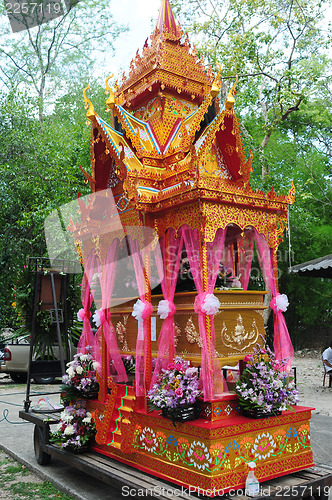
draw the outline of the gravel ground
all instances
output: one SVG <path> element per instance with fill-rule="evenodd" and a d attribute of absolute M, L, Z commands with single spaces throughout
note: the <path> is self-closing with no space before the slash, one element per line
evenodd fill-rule
<path fill-rule="evenodd" d="M 293 364 L 296 368 L 297 376 L 297 386 L 299 391 L 300 399 L 299 404 L 303 406 L 310 406 L 315 408 L 314 413 L 328 416 L 332 416 L 332 388 L 328 388 L 328 378 L 326 378 L 326 384 L 323 388 L 323 364 L 321 358 L 321 354 L 317 351 L 298 351 L 295 355 Z"/>

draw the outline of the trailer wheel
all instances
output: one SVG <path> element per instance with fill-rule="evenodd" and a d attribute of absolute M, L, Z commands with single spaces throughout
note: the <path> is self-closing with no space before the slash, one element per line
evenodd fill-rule
<path fill-rule="evenodd" d="M 27 373 L 25 372 L 9 372 L 10 377 L 11 377 L 15 384 L 16 383 L 26 383 L 27 381 Z"/>
<path fill-rule="evenodd" d="M 35 424 L 34 431 L 34 451 L 36 460 L 39 465 L 46 465 L 50 463 L 51 459 L 51 455 L 43 451 L 43 446 L 45 442 L 43 433 L 43 429 L 39 426 Z"/>

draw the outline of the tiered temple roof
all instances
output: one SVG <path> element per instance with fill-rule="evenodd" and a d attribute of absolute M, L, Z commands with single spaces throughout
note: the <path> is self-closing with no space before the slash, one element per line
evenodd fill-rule
<path fill-rule="evenodd" d="M 252 152 L 246 154 L 239 127 L 239 122 L 234 112 L 235 96 L 235 82 L 222 106 L 219 101 L 220 69 L 214 76 L 210 65 L 206 70 L 203 58 L 199 58 L 195 47 L 176 23 L 168 0 L 162 0 L 156 28 L 145 44 L 141 53 L 137 52 L 131 63 L 128 76 L 123 75 L 121 86 L 116 82 L 114 92 L 107 83 L 106 87 L 110 94 L 107 104 L 111 117 L 110 124 L 103 120 L 95 111 L 85 92 L 87 116 L 92 123 L 92 173 L 91 184 L 93 192 L 111 187 L 118 204 L 118 211 L 123 214 L 131 210 L 143 213 L 158 213 L 170 208 L 202 200 L 248 210 L 267 210 L 273 219 L 278 218 L 279 232 L 272 246 L 276 247 L 287 220 L 287 205 L 294 202 L 294 188 L 287 197 L 276 194 L 273 190 L 267 194 L 252 190 L 249 184 L 252 167 Z M 251 216 L 249 212 L 240 225 L 248 224 Z"/>

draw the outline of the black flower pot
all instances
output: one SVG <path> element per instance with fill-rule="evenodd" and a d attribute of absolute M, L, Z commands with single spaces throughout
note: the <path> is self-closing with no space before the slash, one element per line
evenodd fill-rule
<path fill-rule="evenodd" d="M 242 412 L 243 416 L 256 419 L 270 418 L 271 417 L 279 416 L 283 413 L 279 410 L 275 410 L 270 412 L 266 412 L 259 408 L 255 408 L 245 409 L 243 407 Z"/>
<path fill-rule="evenodd" d="M 98 395 L 99 391 L 95 391 L 93 392 L 89 392 L 85 394 L 83 393 L 81 393 L 81 397 L 85 398 L 86 399 L 98 399 Z"/>
<path fill-rule="evenodd" d="M 173 408 L 167 407 L 162 409 L 162 417 L 170 419 L 174 422 L 184 422 L 197 419 L 199 417 L 200 409 L 197 403 L 192 404 L 180 406 L 181 407 Z"/>

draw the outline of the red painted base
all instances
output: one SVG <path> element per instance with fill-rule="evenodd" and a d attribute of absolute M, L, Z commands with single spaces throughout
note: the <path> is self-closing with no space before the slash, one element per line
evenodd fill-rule
<path fill-rule="evenodd" d="M 231 490 L 244 487 L 247 473 L 247 462 L 256 461 L 255 474 L 259 480 L 263 481 L 313 466 L 310 442 L 310 426 L 311 408 L 303 407 L 294 407 L 294 411 L 283 412 L 281 416 L 257 420 L 248 418 L 237 414 L 226 419 L 212 420 L 206 417 L 185 423 L 177 423 L 175 428 L 171 421 L 162 417 L 157 413 L 132 412 L 129 418 L 116 418 L 117 425 L 101 440 L 93 446 L 94 450 L 148 473 L 194 491 L 203 490 L 210 496 L 215 496 Z M 100 405 L 96 402 L 98 408 L 98 416 L 102 415 Z"/>

